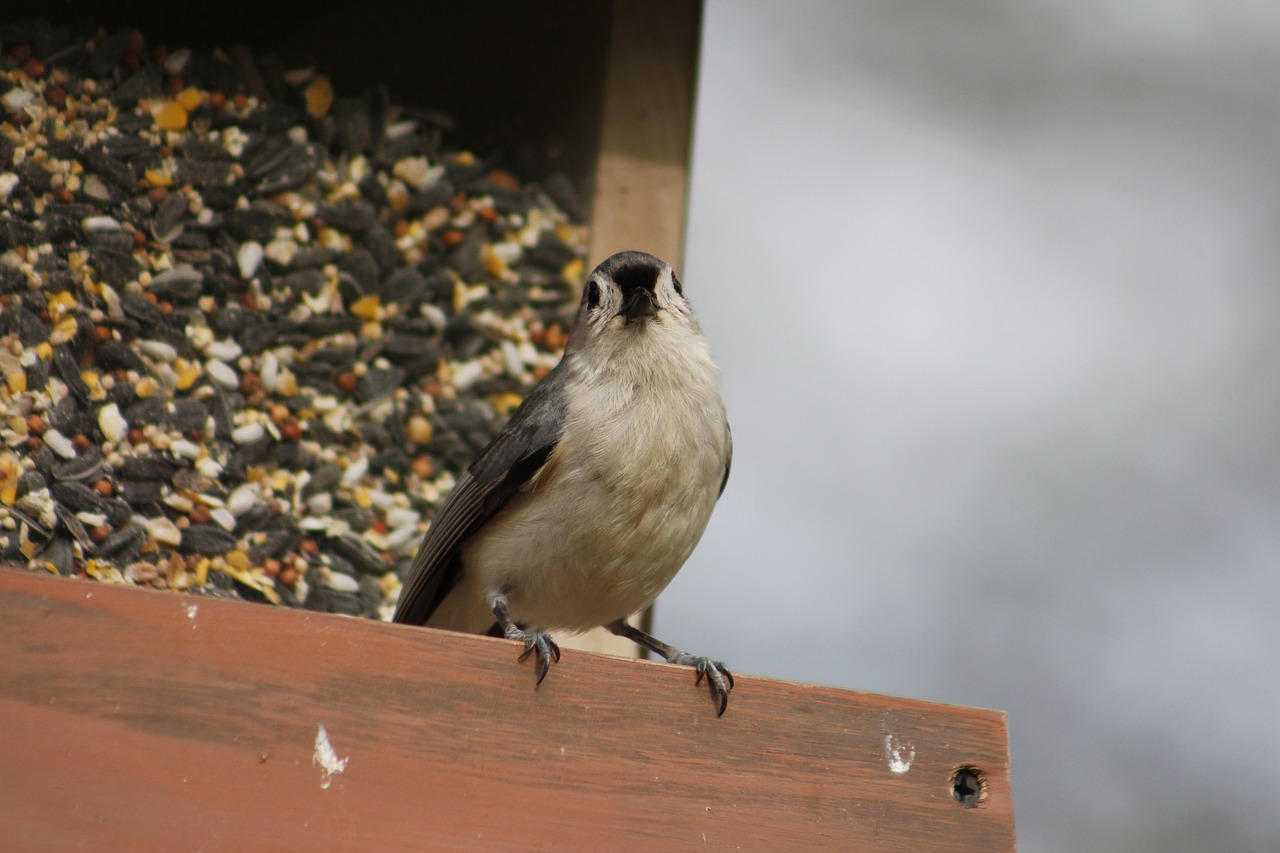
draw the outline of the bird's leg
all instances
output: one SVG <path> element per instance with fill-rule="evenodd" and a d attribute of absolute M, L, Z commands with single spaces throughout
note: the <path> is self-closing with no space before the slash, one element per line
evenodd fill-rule
<path fill-rule="evenodd" d="M 700 684 L 704 677 L 707 679 L 713 699 L 718 705 L 718 716 L 723 715 L 727 707 L 729 692 L 734 684 L 733 676 L 723 662 L 700 656 L 692 655 L 660 641 L 649 634 L 631 625 L 623 618 L 606 626 L 613 634 L 626 638 L 660 655 L 667 661 L 675 664 L 693 666 L 696 672 L 696 684 Z"/>
<path fill-rule="evenodd" d="M 546 675 L 551 663 L 560 661 L 560 649 L 547 633 L 525 630 L 513 621 L 509 615 L 506 594 L 498 593 L 492 600 L 491 609 L 506 638 L 525 643 L 525 648 L 518 660 L 522 662 L 536 651 L 535 672 L 537 677 L 536 685 L 540 685 Z"/>

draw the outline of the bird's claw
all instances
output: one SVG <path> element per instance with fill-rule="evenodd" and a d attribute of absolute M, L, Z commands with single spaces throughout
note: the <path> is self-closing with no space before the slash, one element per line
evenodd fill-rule
<path fill-rule="evenodd" d="M 670 659 L 670 663 L 692 666 L 696 674 L 695 686 L 700 685 L 705 677 L 713 699 L 718 705 L 717 716 L 722 716 L 727 708 L 729 693 L 734 685 L 733 676 L 724 663 L 707 657 L 693 655 L 680 651 Z"/>
<path fill-rule="evenodd" d="M 517 628 L 506 632 L 507 638 L 524 642 L 525 648 L 518 659 L 521 663 L 536 652 L 535 668 L 536 678 L 536 686 L 541 684 L 553 662 L 558 663 L 560 659 L 561 653 L 559 648 L 550 635 L 542 632 L 529 632 Z"/>

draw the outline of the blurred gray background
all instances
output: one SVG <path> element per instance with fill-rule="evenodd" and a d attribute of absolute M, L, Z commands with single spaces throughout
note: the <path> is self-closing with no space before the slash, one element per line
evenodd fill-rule
<path fill-rule="evenodd" d="M 1165 2 L 709 2 L 704 31 L 685 283 L 720 362 L 737 447 L 732 479 L 703 543 L 657 607 L 659 635 L 747 673 L 1008 710 L 1021 851 L 1280 851 L 1275 770 L 1280 764 L 1280 238 L 1280 7 L 1264 0 L 1169 0 Z"/>

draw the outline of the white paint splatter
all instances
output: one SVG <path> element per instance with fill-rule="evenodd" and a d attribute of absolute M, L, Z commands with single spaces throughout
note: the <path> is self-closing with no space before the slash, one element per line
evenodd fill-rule
<path fill-rule="evenodd" d="M 909 743 L 901 743 L 891 734 L 885 734 L 885 751 L 890 771 L 896 774 L 906 773 L 910 768 L 916 754 L 913 744 Z"/>
<path fill-rule="evenodd" d="M 323 770 L 321 785 L 322 789 L 328 789 L 332 782 L 333 776 L 345 771 L 349 758 L 339 758 L 329 740 L 327 732 L 323 724 L 319 724 L 318 730 L 315 742 L 315 751 L 313 757 L 313 764 L 319 765 Z"/>

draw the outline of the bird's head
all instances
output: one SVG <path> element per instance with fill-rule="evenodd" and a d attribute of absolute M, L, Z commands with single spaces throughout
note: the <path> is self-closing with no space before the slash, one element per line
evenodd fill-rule
<path fill-rule="evenodd" d="M 683 295 L 682 287 L 670 264 L 646 253 L 629 251 L 616 254 L 605 260 L 594 270 L 585 283 L 575 328 L 578 335 L 590 337 L 623 330 L 640 333 L 648 327 L 672 324 L 687 325 L 693 322 L 692 313 Z"/>

